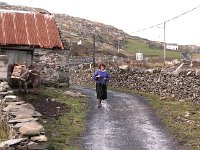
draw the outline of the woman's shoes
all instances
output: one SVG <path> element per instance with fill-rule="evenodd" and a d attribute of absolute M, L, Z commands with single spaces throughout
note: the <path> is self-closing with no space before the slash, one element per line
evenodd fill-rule
<path fill-rule="evenodd" d="M 97 102 L 98 108 L 100 108 L 102 107 L 101 101 L 103 100 L 98 99 L 98 104 Z"/>
<path fill-rule="evenodd" d="M 102 106 L 103 105 L 99 105 L 98 108 L 101 108 Z"/>

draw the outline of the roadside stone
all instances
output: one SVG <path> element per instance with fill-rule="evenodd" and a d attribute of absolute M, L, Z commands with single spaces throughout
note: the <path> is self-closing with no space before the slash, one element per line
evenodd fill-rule
<path fill-rule="evenodd" d="M 8 95 L 3 98 L 7 100 L 12 99 L 16 99 L 18 97 L 15 95 Z"/>
<path fill-rule="evenodd" d="M 5 102 L 18 102 L 19 100 L 19 98 L 15 95 L 6 95 L 4 98 Z"/>
<path fill-rule="evenodd" d="M 0 142 L 0 150 L 4 150 L 6 147 L 6 143 L 4 142 Z"/>
<path fill-rule="evenodd" d="M 160 101 L 166 100 L 168 98 L 164 97 L 160 97 Z"/>
<path fill-rule="evenodd" d="M 17 102 L 6 102 L 7 105 L 21 105 L 25 103 L 25 101 L 21 101 Z"/>
<path fill-rule="evenodd" d="M 30 139 L 26 141 L 20 143 L 21 146 L 27 146 L 27 145 L 30 141 Z"/>
<path fill-rule="evenodd" d="M 25 141 L 29 139 L 27 138 L 21 138 L 19 139 L 13 139 L 5 141 L 0 143 L 0 148 L 3 146 L 7 146 L 5 145 L 11 146 L 19 143 Z"/>
<path fill-rule="evenodd" d="M 11 110 L 12 115 L 16 116 L 25 114 L 28 115 L 33 116 L 35 112 L 35 111 L 25 108 L 22 108 L 17 111 L 13 111 L 13 113 Z"/>
<path fill-rule="evenodd" d="M 36 109 L 30 104 L 29 103 L 25 103 L 25 101 L 21 101 L 21 98 L 17 97 L 18 96 L 11 94 L 14 92 L 9 92 L 5 90 L 6 91 L 0 92 L 0 118 L 3 123 L 4 126 L 8 135 L 8 140 L 6 141 L 0 142 L 0 150 L 21 150 L 36 149 L 40 149 L 45 150 L 47 146 L 46 141 L 48 140 L 45 136 L 45 131 L 43 126 L 37 122 L 35 122 L 39 119 L 35 117 L 39 117 L 43 116 L 38 112 L 34 110 Z M 30 143 L 31 138 L 36 141 L 27 147 Z M 2 83 L 0 80 L 0 85 L 1 87 Z M 5 88 L 11 89 L 9 87 L 9 86 Z M 21 138 L 23 137 L 28 137 L 26 138 Z"/>
<path fill-rule="evenodd" d="M 24 123 L 18 123 L 13 126 L 14 129 L 19 130 L 19 128 L 21 128 L 24 124 L 25 126 L 26 122 Z"/>
<path fill-rule="evenodd" d="M 35 109 L 31 104 L 27 103 L 25 104 L 23 104 L 22 107 L 23 108 L 31 110 L 35 110 Z"/>
<path fill-rule="evenodd" d="M 31 141 L 45 142 L 47 141 L 47 137 L 44 135 L 39 135 L 41 136 L 37 136 L 31 137 Z"/>
<path fill-rule="evenodd" d="M 0 92 L 0 95 L 4 97 L 4 96 L 8 95 L 12 95 L 14 92 L 12 90 L 8 90 L 10 91 Z"/>
<path fill-rule="evenodd" d="M 27 145 L 23 145 L 22 147 L 22 145 L 18 145 L 16 148 L 19 150 L 28 150 L 28 146 Z"/>
<path fill-rule="evenodd" d="M 19 131 L 22 135 L 27 136 L 31 136 L 38 135 L 42 132 L 44 131 L 44 127 L 40 124 L 36 122 L 28 122 L 25 124 L 21 127 L 20 127 Z"/>
<path fill-rule="evenodd" d="M 24 116 L 22 115 L 26 114 L 26 116 L 37 117 L 41 117 L 42 116 L 39 112 L 31 110 L 25 109 L 26 110 L 22 109 L 18 109 L 18 111 L 13 111 L 9 112 L 14 116 L 16 117 L 19 116 Z"/>
<path fill-rule="evenodd" d="M 5 91 L 10 90 L 10 88 L 8 84 L 6 83 L 8 82 L 0 82 L 0 92 L 7 92 Z"/>
<path fill-rule="evenodd" d="M 2 110 L 5 112 L 15 112 L 21 108 L 22 106 L 23 105 L 10 104 Z"/>
<path fill-rule="evenodd" d="M 33 150 L 42 150 L 47 148 L 47 144 L 44 142 L 38 142 L 40 143 L 32 142 L 32 141 L 28 143 L 28 149 Z"/>
<path fill-rule="evenodd" d="M 32 118 L 32 116 L 27 114 L 22 114 L 18 115 L 14 118 L 17 119 L 23 119 Z"/>
<path fill-rule="evenodd" d="M 12 119 L 7 122 L 9 123 L 13 123 L 11 124 L 17 123 L 21 123 L 33 121 L 37 121 L 39 119 L 35 118 L 27 118 L 23 119 Z"/>
<path fill-rule="evenodd" d="M 87 96 L 81 93 L 76 91 L 70 91 L 72 90 L 68 91 L 65 91 L 64 94 L 72 97 L 85 97 Z"/>
<path fill-rule="evenodd" d="M 41 117 L 42 115 L 42 114 L 36 111 L 34 111 L 33 117 Z"/>
<path fill-rule="evenodd" d="M 0 142 L 0 150 L 12 150 L 14 149 L 9 149 L 11 148 L 7 145 L 3 145 L 3 144 L 2 142 L 2 146 Z"/>
<path fill-rule="evenodd" d="M 128 65 L 123 65 L 118 67 L 121 69 L 127 69 L 128 67 Z"/>

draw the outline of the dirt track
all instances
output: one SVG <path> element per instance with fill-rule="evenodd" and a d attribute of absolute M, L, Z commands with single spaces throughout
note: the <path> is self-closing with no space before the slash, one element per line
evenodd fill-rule
<path fill-rule="evenodd" d="M 45 95 L 41 94 L 39 94 L 35 95 L 34 93 L 30 93 L 27 95 L 23 93 L 22 92 L 19 96 L 26 102 L 31 104 L 32 105 L 33 105 L 36 110 L 37 111 L 41 113 L 43 118 L 52 118 L 61 116 L 68 112 L 70 109 L 67 105 L 56 101 Z"/>

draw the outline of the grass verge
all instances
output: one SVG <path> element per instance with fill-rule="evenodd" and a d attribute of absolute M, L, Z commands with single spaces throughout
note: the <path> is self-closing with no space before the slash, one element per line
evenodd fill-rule
<path fill-rule="evenodd" d="M 68 113 L 63 116 L 56 118 L 46 119 L 43 124 L 45 128 L 47 137 L 48 139 L 49 146 L 48 147 L 49 150 L 77 150 L 81 149 L 79 138 L 84 129 L 85 120 L 86 116 L 86 99 L 84 98 L 77 98 L 66 96 L 63 94 L 64 90 L 62 89 L 47 88 L 42 92 L 46 95 L 53 99 L 55 99 L 59 102 L 67 104 L 70 109 Z"/>
<path fill-rule="evenodd" d="M 157 116 L 163 121 L 168 128 L 171 133 L 178 142 L 179 145 L 186 147 L 190 150 L 199 150 L 200 148 L 200 106 L 192 103 L 174 100 L 172 99 L 160 100 L 160 97 L 154 95 L 141 92 L 128 90 L 120 89 L 114 89 L 109 87 L 109 89 L 115 90 L 123 92 L 134 93 L 139 94 L 143 96 L 147 99 L 149 103 L 156 111 Z"/>

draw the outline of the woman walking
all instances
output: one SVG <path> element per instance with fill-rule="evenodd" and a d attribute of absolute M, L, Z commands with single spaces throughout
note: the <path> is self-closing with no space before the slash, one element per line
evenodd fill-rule
<path fill-rule="evenodd" d="M 93 78 L 96 82 L 96 86 L 97 100 L 97 104 L 98 108 L 101 108 L 102 106 L 101 104 L 102 100 L 108 99 L 107 98 L 107 84 L 110 79 L 110 75 L 108 73 L 105 69 L 105 65 L 104 64 L 100 64 L 99 66 L 99 70 L 94 74 Z"/>

